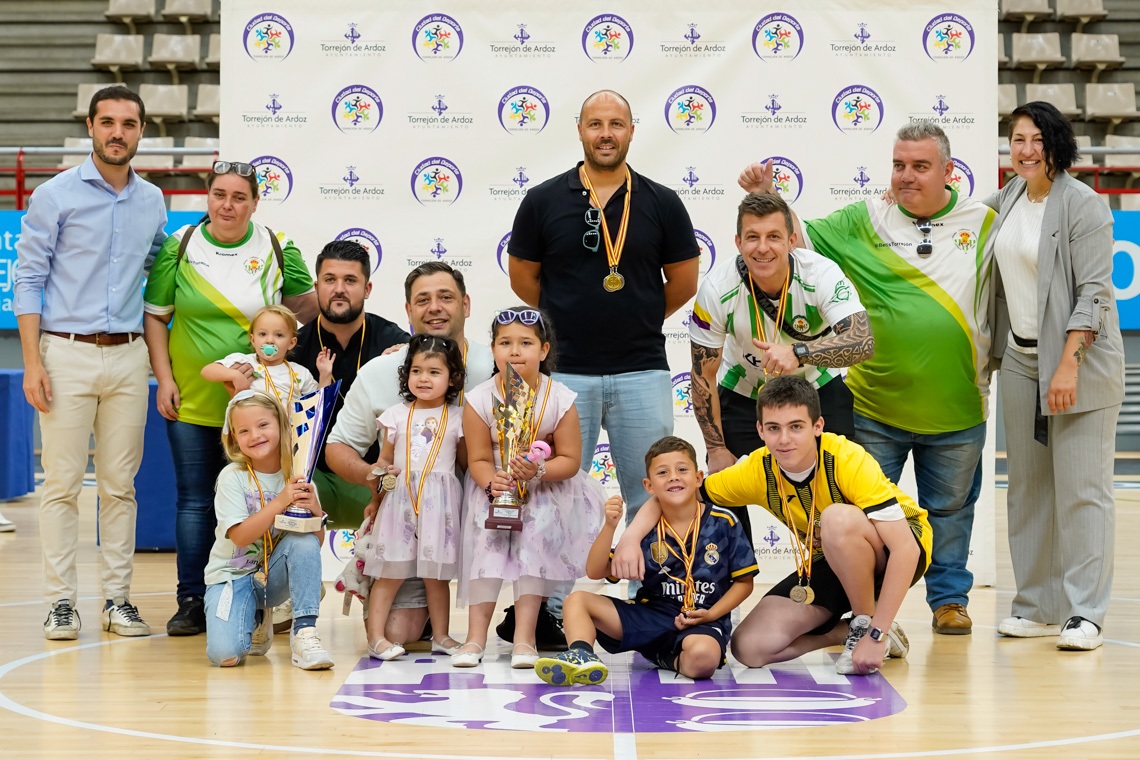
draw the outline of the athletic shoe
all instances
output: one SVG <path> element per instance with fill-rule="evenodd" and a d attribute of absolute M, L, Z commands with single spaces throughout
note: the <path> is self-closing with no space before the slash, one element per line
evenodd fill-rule
<path fill-rule="evenodd" d="M 293 616 L 292 603 L 291 599 L 287 599 L 282 603 L 273 608 L 272 621 L 273 633 L 283 633 L 289 630 L 292 626 Z"/>
<path fill-rule="evenodd" d="M 570 649 L 553 657 L 541 657 L 534 666 L 535 673 L 543 681 L 553 686 L 563 686 L 575 684 L 592 685 L 599 684 L 605 681 L 608 675 L 608 669 L 594 652 L 582 649 Z"/>
<path fill-rule="evenodd" d="M 16 527 L 15 523 L 7 519 L 0 513 L 0 533 L 14 532 L 16 531 Z"/>
<path fill-rule="evenodd" d="M 291 639 L 292 662 L 293 666 L 306 670 L 320 670 L 332 668 L 335 662 L 321 644 L 317 631 L 314 627 L 308 627 L 292 634 Z"/>
<path fill-rule="evenodd" d="M 188 595 L 178 598 L 178 610 L 166 625 L 167 634 L 171 636 L 190 636 L 206 632 L 206 621 L 203 597 L 195 595 Z"/>
<path fill-rule="evenodd" d="M 869 615 L 859 615 L 853 617 L 849 624 L 849 631 L 844 648 L 836 662 L 836 672 L 843 675 L 854 674 L 853 655 L 854 650 L 859 641 L 868 633 L 870 627 L 871 619 Z"/>
<path fill-rule="evenodd" d="M 81 621 L 78 613 L 71 605 L 69 599 L 61 599 L 53 605 L 44 623 L 44 635 L 47 640 L 74 640 L 78 638 L 78 634 L 81 627 Z"/>
<path fill-rule="evenodd" d="M 1017 616 L 1013 616 L 1003 620 L 998 627 L 998 633 L 1008 637 L 1025 638 L 1055 636 L 1061 634 L 1061 626 L 1054 624 L 1041 623 Z"/>
<path fill-rule="evenodd" d="M 252 656 L 265 656 L 270 649 L 273 641 L 274 633 L 271 616 L 267 614 L 265 610 L 259 610 L 256 614 L 261 617 L 251 635 L 251 647 L 249 653 Z"/>
<path fill-rule="evenodd" d="M 886 651 L 884 655 L 884 659 L 891 658 L 905 659 L 909 651 L 909 642 L 905 633 L 897 621 L 891 623 L 891 625 L 886 635 L 888 643 Z"/>
<path fill-rule="evenodd" d="M 150 626 L 142 619 L 136 607 L 130 603 L 126 597 L 117 597 L 106 601 L 105 607 L 102 613 L 102 624 L 104 630 L 126 637 L 149 636 L 151 632 Z"/>
<path fill-rule="evenodd" d="M 1068 620 L 1058 638 L 1057 648 L 1067 650 L 1093 650 L 1100 647 L 1104 641 L 1100 628 L 1090 621 L 1079 616 L 1073 616 Z"/>
<path fill-rule="evenodd" d="M 538 650 L 558 652 L 566 651 L 568 646 L 561 621 L 550 613 L 545 602 L 540 607 L 536 625 L 536 645 Z"/>

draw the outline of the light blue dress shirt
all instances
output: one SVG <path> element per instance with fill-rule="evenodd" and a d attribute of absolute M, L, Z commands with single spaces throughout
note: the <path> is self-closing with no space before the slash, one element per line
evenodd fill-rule
<path fill-rule="evenodd" d="M 102 178 L 90 155 L 82 165 L 57 175 L 34 191 L 23 220 L 17 248 L 18 264 L 14 287 L 14 310 L 16 315 L 40 313 L 42 330 L 80 334 L 140 332 L 143 312 L 143 286 L 149 267 L 165 239 L 166 210 L 161 190 L 130 170 L 128 184 L 119 194 Z"/>

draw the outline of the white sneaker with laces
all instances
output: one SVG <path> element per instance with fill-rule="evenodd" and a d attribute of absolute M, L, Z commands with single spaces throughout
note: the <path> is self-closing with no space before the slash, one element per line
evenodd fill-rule
<path fill-rule="evenodd" d="M 142 619 L 136 607 L 130 603 L 126 597 L 117 597 L 107 601 L 102 614 L 102 621 L 103 629 L 119 635 L 128 637 L 147 636 L 151 634 L 150 626 Z"/>
<path fill-rule="evenodd" d="M 884 655 L 884 660 L 890 658 L 905 659 L 909 651 L 909 641 L 905 633 L 897 621 L 893 621 L 887 633 L 887 637 L 888 645 Z"/>
<path fill-rule="evenodd" d="M 1104 641 L 1100 628 L 1090 621 L 1078 616 L 1073 616 L 1067 622 L 1058 639 L 1057 648 L 1067 650 L 1076 650 L 1089 651 L 1100 647 Z"/>
<path fill-rule="evenodd" d="M 78 638 L 78 634 L 81 627 L 81 621 L 78 613 L 71 605 L 69 599 L 61 599 L 54 604 L 47 617 L 43 626 L 45 638 L 49 640 L 74 640 Z"/>
<path fill-rule="evenodd" d="M 271 647 L 274 633 L 272 621 L 272 617 L 267 610 L 263 610 L 261 620 L 255 627 L 251 636 L 251 647 L 249 653 L 252 656 L 265 656 Z"/>
<path fill-rule="evenodd" d="M 1026 638 L 1037 637 L 1056 636 L 1061 633 L 1061 626 L 1054 624 L 1041 623 L 1017 616 L 1013 616 L 1005 619 L 999 624 L 998 629 L 999 634 L 1009 637 Z"/>
<path fill-rule="evenodd" d="M 871 617 L 867 615 L 859 615 L 853 617 L 849 622 L 849 631 L 843 652 L 841 652 L 836 662 L 836 673 L 846 675 L 855 673 L 853 662 L 853 652 L 858 643 L 870 630 Z"/>
<path fill-rule="evenodd" d="M 334 662 L 330 654 L 323 648 L 315 627 L 308 627 L 294 633 L 291 637 L 292 665 L 304 670 L 321 670 L 333 667 Z"/>

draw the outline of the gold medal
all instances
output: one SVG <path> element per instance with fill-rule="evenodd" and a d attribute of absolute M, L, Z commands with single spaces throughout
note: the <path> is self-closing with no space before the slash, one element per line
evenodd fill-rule
<path fill-rule="evenodd" d="M 804 586 L 796 585 L 790 590 L 789 595 L 790 599 L 794 602 L 805 605 L 811 604 L 814 600 L 814 591 L 808 586 Z"/>
<path fill-rule="evenodd" d="M 263 570 L 259 570 L 254 573 L 255 580 L 264 588 L 267 583 L 267 575 Z"/>
<path fill-rule="evenodd" d="M 398 476 L 389 473 L 384 475 L 381 480 L 381 486 L 382 490 L 389 492 L 393 491 L 396 487 L 398 482 Z"/>
<path fill-rule="evenodd" d="M 622 289 L 624 286 L 624 277 L 619 273 L 614 270 L 611 270 L 610 274 L 605 277 L 603 283 L 604 288 L 609 292 L 615 292 Z"/>
<path fill-rule="evenodd" d="M 662 541 L 660 542 L 653 542 L 650 546 L 650 553 L 653 560 L 659 564 L 664 564 L 668 557 L 668 552 L 666 544 Z"/>

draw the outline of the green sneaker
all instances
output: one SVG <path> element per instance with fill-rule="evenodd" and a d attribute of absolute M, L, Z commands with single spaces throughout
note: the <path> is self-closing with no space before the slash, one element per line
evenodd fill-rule
<path fill-rule="evenodd" d="M 575 684 L 594 685 L 604 682 L 608 675 L 608 669 L 595 653 L 580 649 L 571 649 L 552 657 L 543 657 L 536 662 L 534 669 L 540 679 L 553 686 L 562 686 Z"/>

